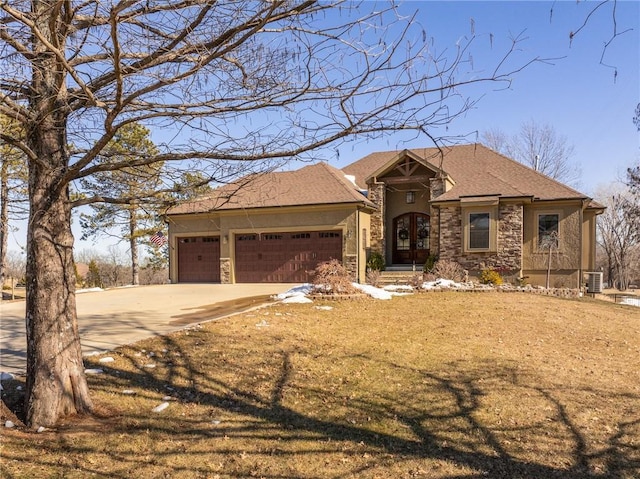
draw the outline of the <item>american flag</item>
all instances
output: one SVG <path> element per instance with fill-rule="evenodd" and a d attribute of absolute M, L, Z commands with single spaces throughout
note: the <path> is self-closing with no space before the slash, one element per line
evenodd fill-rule
<path fill-rule="evenodd" d="M 158 246 L 163 246 L 167 241 L 166 237 L 161 231 L 157 231 L 154 235 L 150 237 L 150 241 Z"/>

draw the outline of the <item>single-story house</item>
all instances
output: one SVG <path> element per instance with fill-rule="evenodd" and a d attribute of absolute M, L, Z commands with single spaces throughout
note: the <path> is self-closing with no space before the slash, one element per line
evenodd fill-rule
<path fill-rule="evenodd" d="M 319 262 L 334 258 L 341 260 L 357 282 L 365 282 L 367 257 L 373 252 L 381 253 L 388 266 L 402 266 L 419 271 L 429 257 L 456 261 L 473 276 L 490 266 L 508 278 L 523 278 L 531 284 L 545 285 L 548 267 L 551 271 L 551 286 L 576 288 L 583 284 L 585 272 L 595 269 L 596 217 L 605 208 L 585 195 L 479 144 L 468 144 L 441 149 L 429 148 L 373 153 L 339 170 L 322 161 L 296 170 L 252 175 L 216 189 L 206 195 L 176 206 L 168 211 L 170 258 L 170 277 L 173 282 L 304 282 Z"/>

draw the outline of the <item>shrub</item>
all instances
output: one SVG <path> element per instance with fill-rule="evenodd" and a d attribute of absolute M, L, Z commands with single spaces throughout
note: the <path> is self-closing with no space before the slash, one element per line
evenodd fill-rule
<path fill-rule="evenodd" d="M 499 285 L 503 284 L 503 279 L 499 272 L 491 268 L 487 268 L 480 271 L 479 279 L 480 283 L 485 284 Z"/>
<path fill-rule="evenodd" d="M 379 270 L 375 270 L 371 269 L 367 271 L 366 276 L 366 283 L 375 287 L 379 287 L 381 283 L 381 275 Z"/>
<path fill-rule="evenodd" d="M 459 263 L 449 260 L 438 260 L 432 268 L 431 273 L 437 277 L 437 278 L 446 279 L 458 282 L 465 280 L 466 272 Z"/>
<path fill-rule="evenodd" d="M 334 259 L 327 262 L 320 263 L 315 269 L 313 282 L 315 292 L 330 294 L 352 294 L 357 292 L 352 283 L 351 275 L 343 265 L 338 260 Z"/>
<path fill-rule="evenodd" d="M 432 271 L 434 267 L 438 260 L 438 257 L 435 255 L 430 255 L 426 260 L 423 266 L 423 271 L 424 273 L 428 273 Z"/>
<path fill-rule="evenodd" d="M 367 262 L 366 266 L 369 271 L 385 271 L 385 260 L 381 253 L 373 251 L 370 255 Z"/>

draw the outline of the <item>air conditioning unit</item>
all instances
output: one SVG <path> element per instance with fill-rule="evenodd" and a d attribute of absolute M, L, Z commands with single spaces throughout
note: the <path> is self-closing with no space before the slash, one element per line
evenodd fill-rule
<path fill-rule="evenodd" d="M 589 293 L 602 293 L 603 277 L 603 272 L 588 272 L 587 291 Z"/>

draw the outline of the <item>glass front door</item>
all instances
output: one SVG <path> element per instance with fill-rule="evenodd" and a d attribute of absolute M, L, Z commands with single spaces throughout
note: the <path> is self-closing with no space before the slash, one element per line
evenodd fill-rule
<path fill-rule="evenodd" d="M 429 255 L 429 246 L 430 218 L 427 214 L 415 213 L 406 213 L 393 219 L 393 264 L 412 264 L 421 265 L 425 262 Z"/>

